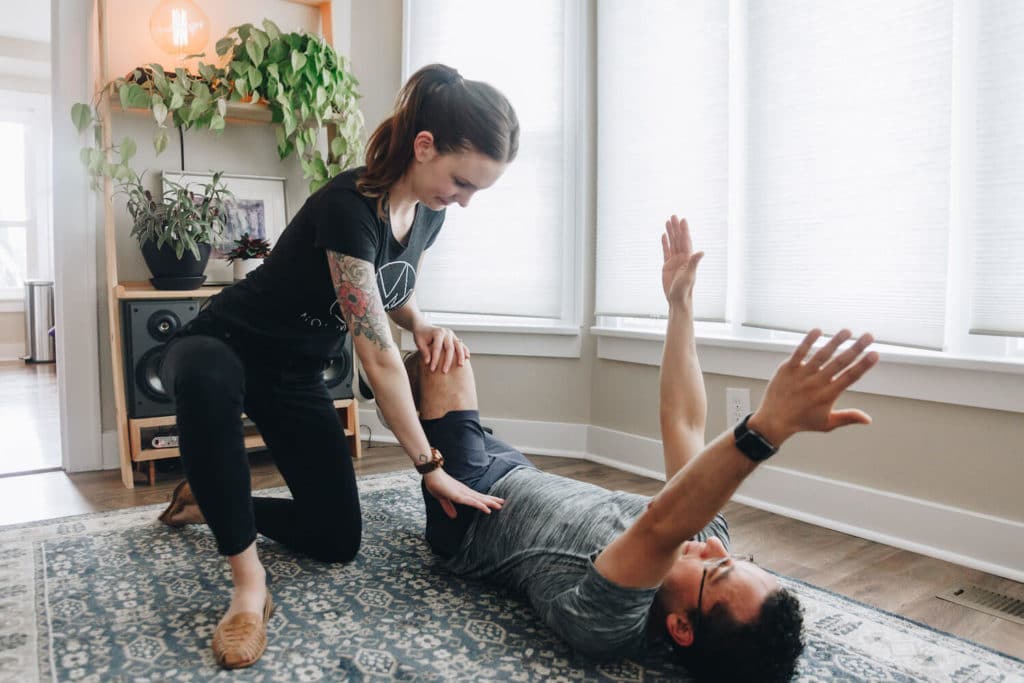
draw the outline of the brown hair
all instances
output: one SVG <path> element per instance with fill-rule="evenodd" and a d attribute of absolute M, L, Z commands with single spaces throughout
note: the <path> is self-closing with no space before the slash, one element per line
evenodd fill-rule
<path fill-rule="evenodd" d="M 453 68 L 440 64 L 432 64 L 419 69 L 399 92 L 393 114 L 376 128 L 368 143 L 365 158 L 366 170 L 356 184 L 360 192 L 369 197 L 382 196 L 405 172 L 413 157 L 413 143 L 418 132 L 429 131 L 434 137 L 434 147 L 443 154 L 459 151 L 474 150 L 496 161 L 506 163 L 513 161 L 518 151 L 519 123 L 511 104 L 497 89 L 487 83 L 465 79 Z"/>

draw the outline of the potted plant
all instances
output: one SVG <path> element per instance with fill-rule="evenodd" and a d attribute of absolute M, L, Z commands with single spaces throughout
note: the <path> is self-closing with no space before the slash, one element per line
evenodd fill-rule
<path fill-rule="evenodd" d="M 252 237 L 247 233 L 243 233 L 241 237 L 233 242 L 235 246 L 227 253 L 226 260 L 233 266 L 233 277 L 236 282 L 243 279 L 251 272 L 260 266 L 264 258 L 270 254 L 271 248 L 270 244 L 266 239 Z"/>
<path fill-rule="evenodd" d="M 214 173 L 210 183 L 203 186 L 201 193 L 165 178 L 162 195 L 155 195 L 142 184 L 142 179 L 134 174 L 120 182 L 119 191 L 127 195 L 127 207 L 133 221 L 131 235 L 138 240 L 146 263 L 153 275 L 151 281 L 156 289 L 196 289 L 207 279 L 203 274 L 210 254 L 212 240 L 224 230 L 225 203 L 232 195 L 220 181 L 221 173 Z"/>
<path fill-rule="evenodd" d="M 229 102 L 256 102 L 268 107 L 276 132 L 277 151 L 282 159 L 295 152 L 313 192 L 343 170 L 358 164 L 361 158 L 363 118 L 358 106 L 357 82 L 346 59 L 321 38 L 303 33 L 283 33 L 272 21 L 264 20 L 261 28 L 248 24 L 233 27 L 215 45 L 223 66 L 198 62 L 198 74 L 179 68 L 171 72 L 154 63 L 134 69 L 125 76 L 103 85 L 92 104 L 79 103 L 72 106 L 72 118 L 80 133 L 93 126 L 96 131 L 96 145 L 82 149 L 82 159 L 94 178 L 105 176 L 123 180 L 131 174 L 128 162 L 138 146 L 134 140 L 126 137 L 119 148 L 103 149 L 99 132 L 99 101 L 115 96 L 124 109 L 149 109 L 156 123 L 153 144 L 158 155 L 168 147 L 168 126 L 176 127 L 184 145 L 183 131 L 192 128 L 221 131 L 225 128 Z M 329 126 L 327 156 L 321 153 L 319 142 L 322 129 Z"/>

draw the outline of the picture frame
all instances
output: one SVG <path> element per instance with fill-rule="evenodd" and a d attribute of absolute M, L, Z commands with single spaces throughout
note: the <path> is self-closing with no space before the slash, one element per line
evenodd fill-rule
<path fill-rule="evenodd" d="M 234 245 L 234 241 L 244 233 L 267 240 L 272 248 L 288 223 L 284 177 L 238 175 L 225 173 L 220 178 L 221 182 L 234 196 L 228 203 L 225 229 L 221 237 L 212 247 L 209 261 L 204 273 L 207 278 L 204 284 L 233 284 L 233 269 L 226 259 L 227 253 Z M 186 186 L 209 184 L 214 173 L 171 171 L 163 171 L 161 175 L 164 190 L 167 180 Z"/>

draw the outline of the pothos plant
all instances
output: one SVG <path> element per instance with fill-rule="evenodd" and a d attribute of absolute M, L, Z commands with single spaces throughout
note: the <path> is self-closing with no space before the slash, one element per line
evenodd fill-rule
<path fill-rule="evenodd" d="M 256 101 L 267 105 L 276 128 L 277 150 L 282 160 L 295 151 L 313 192 L 333 176 L 358 163 L 362 153 L 363 117 L 357 105 L 357 83 L 347 60 L 321 38 L 303 33 L 283 33 L 271 20 L 264 20 L 260 29 L 249 23 L 234 27 L 216 43 L 216 52 L 223 60 L 223 67 L 198 61 L 196 74 L 181 68 L 169 73 L 158 64 L 149 64 L 103 86 L 91 106 L 80 102 L 72 107 L 72 119 L 80 132 L 95 125 L 96 145 L 82 149 L 81 158 L 95 179 L 106 175 L 122 182 L 135 176 L 128 163 L 138 149 L 134 140 L 126 137 L 113 150 L 102 149 L 97 106 L 101 99 L 116 96 L 124 109 L 139 108 L 150 109 L 157 125 L 152 142 L 158 155 L 168 147 L 170 125 L 185 130 L 194 127 L 218 132 L 225 128 L 228 101 Z M 316 142 L 327 125 L 332 128 L 326 159 Z"/>

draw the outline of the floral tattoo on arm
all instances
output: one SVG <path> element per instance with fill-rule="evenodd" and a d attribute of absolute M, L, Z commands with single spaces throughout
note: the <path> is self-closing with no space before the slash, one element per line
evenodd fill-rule
<path fill-rule="evenodd" d="M 388 350 L 391 344 L 386 315 L 377 287 L 374 266 L 369 262 L 328 250 L 328 259 L 333 283 L 342 314 L 353 337 L 362 336 L 378 345 L 381 350 Z"/>

